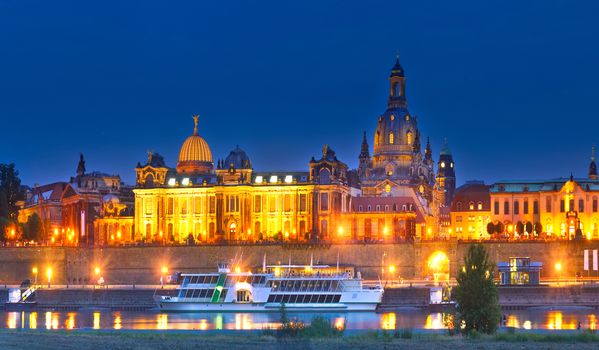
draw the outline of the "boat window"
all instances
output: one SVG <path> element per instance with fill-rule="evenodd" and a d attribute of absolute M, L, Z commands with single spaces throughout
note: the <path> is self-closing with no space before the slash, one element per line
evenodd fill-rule
<path fill-rule="evenodd" d="M 308 285 L 308 289 L 309 291 L 313 291 L 314 289 L 315 284 L 313 280 L 310 280 Z"/>
<path fill-rule="evenodd" d="M 286 290 L 288 283 L 289 282 L 284 280 L 280 282 L 280 286 L 281 290 Z"/>
<path fill-rule="evenodd" d="M 195 283 L 201 284 L 205 283 L 204 281 L 206 276 L 198 276 L 197 282 Z"/>
<path fill-rule="evenodd" d="M 324 291 L 328 291 L 330 288 L 330 284 L 331 282 L 327 280 L 326 279 L 323 283 L 324 288 L 323 289 Z"/>
<path fill-rule="evenodd" d="M 320 291 L 322 288 L 322 282 L 320 281 L 316 281 L 315 284 L 315 289 L 313 290 L 317 291 Z"/>
<path fill-rule="evenodd" d="M 207 290 L 205 289 L 201 289 L 199 295 L 200 298 L 205 298 L 206 296 Z"/>
<path fill-rule="evenodd" d="M 331 303 L 333 300 L 333 295 L 326 295 L 325 302 L 326 303 Z"/>
<path fill-rule="evenodd" d="M 338 287 L 338 281 L 332 281 L 331 284 L 331 289 L 332 291 L 336 291 Z"/>
<path fill-rule="evenodd" d="M 289 298 L 289 303 L 295 303 L 296 301 L 297 295 L 290 295 Z"/>
<path fill-rule="evenodd" d="M 193 290 L 191 289 L 187 289 L 186 292 L 185 298 L 191 298 L 193 293 Z"/>
<path fill-rule="evenodd" d="M 208 298 L 212 298 L 214 290 L 213 289 L 209 289 L 208 291 L 207 289 L 206 297 Z"/>
<path fill-rule="evenodd" d="M 198 298 L 199 296 L 199 294 L 201 290 L 199 289 L 195 289 L 192 296 L 194 298 Z"/>
<path fill-rule="evenodd" d="M 179 290 L 179 292 L 178 297 L 180 298 L 184 298 L 185 296 L 185 290 L 183 289 L 181 290 Z"/>
<path fill-rule="evenodd" d="M 339 303 L 341 295 L 335 295 L 334 298 L 333 302 L 335 303 Z"/>
<path fill-rule="evenodd" d="M 188 276 L 184 277 L 183 282 L 183 284 L 182 282 L 183 286 L 187 286 L 185 285 L 189 284 L 190 278 L 191 277 Z"/>
<path fill-rule="evenodd" d="M 306 291 L 308 285 L 308 281 L 302 281 L 301 287 L 301 291 Z"/>
<path fill-rule="evenodd" d="M 269 295 L 267 302 L 269 303 L 273 303 L 275 299 L 275 295 L 271 295 L 273 294 Z"/>
<path fill-rule="evenodd" d="M 228 289 L 223 289 L 221 293 L 221 294 L 220 298 L 224 300 L 226 297 Z"/>
<path fill-rule="evenodd" d="M 197 284 L 198 276 L 191 276 L 190 280 L 190 284 Z"/>
<path fill-rule="evenodd" d="M 283 295 L 282 302 L 285 303 L 289 303 L 290 295 Z"/>
<path fill-rule="evenodd" d="M 280 303 L 282 299 L 282 295 L 278 294 L 280 295 L 275 295 L 274 298 L 274 302 L 279 303 Z"/>

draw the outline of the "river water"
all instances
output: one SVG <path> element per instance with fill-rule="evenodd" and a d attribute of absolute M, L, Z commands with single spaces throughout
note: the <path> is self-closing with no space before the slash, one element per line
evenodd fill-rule
<path fill-rule="evenodd" d="M 279 313 L 175 313 L 171 314 L 148 311 L 144 312 L 113 311 L 107 310 L 80 310 L 75 312 L 33 311 L 13 312 L 6 311 L 0 312 L 0 327 L 12 329 L 52 329 L 155 330 L 260 330 L 279 327 Z M 414 329 L 443 329 L 445 315 L 441 313 L 430 313 L 420 310 L 403 310 L 378 313 L 289 313 L 289 317 L 309 323 L 314 316 L 323 316 L 337 327 L 352 330 L 367 330 L 384 329 L 389 330 L 409 328 Z M 582 329 L 596 329 L 599 310 L 588 308 L 568 308 L 566 309 L 530 309 L 505 312 L 507 326 L 526 329 L 543 329 L 556 330 L 577 329 L 579 322 Z"/>

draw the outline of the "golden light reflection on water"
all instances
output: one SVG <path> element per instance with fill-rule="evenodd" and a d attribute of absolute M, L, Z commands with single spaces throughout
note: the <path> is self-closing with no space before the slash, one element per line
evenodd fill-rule
<path fill-rule="evenodd" d="M 75 328 L 76 324 L 76 313 L 72 312 L 70 312 L 67 314 L 67 318 L 65 322 L 65 328 L 69 330 L 71 330 Z"/>
<path fill-rule="evenodd" d="M 93 329 L 100 329 L 100 325 L 101 313 L 99 312 L 94 312 L 93 315 Z"/>
<path fill-rule="evenodd" d="M 17 319 L 18 313 L 16 312 L 10 312 L 8 313 L 7 322 L 7 328 L 12 329 L 16 329 L 17 327 Z"/>
<path fill-rule="evenodd" d="M 31 312 L 29 315 L 29 328 L 32 329 L 37 329 L 37 316 L 38 316 L 37 312 Z"/>
<path fill-rule="evenodd" d="M 167 330 L 168 328 L 168 314 L 160 313 L 162 314 L 158 314 L 157 320 L 157 324 L 156 328 L 159 330 Z"/>
<path fill-rule="evenodd" d="M 201 319 L 199 325 L 199 329 L 202 330 L 207 330 L 209 327 L 208 321 L 205 319 Z"/>
<path fill-rule="evenodd" d="M 563 330 L 561 329 L 573 330 L 577 328 L 576 318 L 573 316 L 567 317 L 565 322 L 563 318 L 563 313 L 560 311 L 549 311 L 547 316 L 546 329 L 555 330 Z"/>
<path fill-rule="evenodd" d="M 588 328 L 592 330 L 596 330 L 597 328 L 597 318 L 595 314 L 591 314 L 587 316 L 588 322 Z"/>
<path fill-rule="evenodd" d="M 386 313 L 382 314 L 381 321 L 381 328 L 385 330 L 395 330 L 396 328 L 396 314 L 393 312 L 388 312 L 390 313 Z"/>
<path fill-rule="evenodd" d="M 121 314 L 120 312 L 116 312 L 114 313 L 114 317 L 113 328 L 116 330 L 120 330 L 122 327 L 122 319 Z"/>
<path fill-rule="evenodd" d="M 528 330 L 532 329 L 532 325 L 530 320 L 527 320 L 523 322 L 523 328 L 527 330 Z"/>
<path fill-rule="evenodd" d="M 518 318 L 514 315 L 508 315 L 507 318 L 506 322 L 506 326 L 509 327 L 520 328 L 520 326 Z"/>
<path fill-rule="evenodd" d="M 334 326 L 337 330 L 341 330 L 345 329 L 345 318 L 343 317 L 337 317 L 334 322 Z"/>
<path fill-rule="evenodd" d="M 427 317 L 425 321 L 424 329 L 445 329 L 446 327 L 444 321 L 444 317 L 446 317 L 447 316 L 442 313 L 432 313 L 427 316 Z"/>
<path fill-rule="evenodd" d="M 234 329 L 237 330 L 249 330 L 253 329 L 253 324 L 252 320 L 248 314 L 236 314 L 235 317 L 235 325 Z"/>

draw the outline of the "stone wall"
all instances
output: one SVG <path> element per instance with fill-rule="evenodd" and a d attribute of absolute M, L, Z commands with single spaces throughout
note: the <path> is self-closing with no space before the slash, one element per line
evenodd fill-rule
<path fill-rule="evenodd" d="M 437 251 L 445 253 L 449 260 L 450 276 L 455 276 L 468 249 L 469 243 L 449 242 L 422 242 L 411 244 L 362 244 L 322 246 L 253 246 L 245 245 L 154 247 L 77 248 L 45 247 L 0 248 L 0 284 L 16 284 L 26 278 L 33 279 L 32 268 L 36 266 L 39 272 L 38 279 L 39 283 L 47 283 L 46 271 L 48 266 L 52 267 L 52 284 L 86 284 L 95 280 L 94 267 L 99 266 L 106 282 L 112 284 L 158 284 L 162 266 L 168 266 L 169 272 L 214 271 L 218 262 L 242 256 L 244 270 L 260 266 L 265 253 L 269 264 L 290 262 L 298 264 L 308 263 L 313 255 L 313 261 L 334 265 L 338 257 L 341 264 L 354 264 L 365 278 L 376 279 L 381 275 L 381 265 L 397 267 L 395 274 L 407 279 L 424 277 L 432 274 L 427 265 L 428 258 Z M 553 265 L 559 261 L 563 267 L 560 277 L 572 276 L 579 271 L 583 271 L 583 249 L 599 249 L 599 241 L 578 243 L 570 242 L 535 243 L 484 243 L 493 261 L 505 261 L 512 256 L 527 256 L 544 264 L 541 277 L 558 277 Z M 387 269 L 384 278 L 390 277 Z"/>

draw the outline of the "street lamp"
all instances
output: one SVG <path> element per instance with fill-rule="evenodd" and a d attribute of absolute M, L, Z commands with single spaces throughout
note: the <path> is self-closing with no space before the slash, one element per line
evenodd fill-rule
<path fill-rule="evenodd" d="M 557 271 L 558 279 L 558 285 L 559 285 L 561 274 L 562 266 L 561 262 L 556 262 L 554 266 L 556 273 Z"/>
<path fill-rule="evenodd" d="M 38 269 L 35 265 L 32 269 L 32 273 L 34 276 L 34 285 L 37 285 L 37 281 Z"/>
<path fill-rule="evenodd" d="M 53 271 L 51 267 L 48 267 L 46 272 L 47 276 L 48 289 L 49 287 L 50 289 L 51 283 L 51 282 Z"/>

